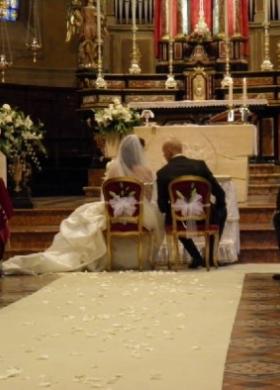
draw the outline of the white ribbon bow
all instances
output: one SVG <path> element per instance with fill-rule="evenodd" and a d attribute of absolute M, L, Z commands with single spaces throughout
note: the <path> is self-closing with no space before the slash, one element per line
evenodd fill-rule
<path fill-rule="evenodd" d="M 202 196 L 196 193 L 197 194 L 194 194 L 190 202 L 188 202 L 184 199 L 182 199 L 178 198 L 172 207 L 177 211 L 181 212 L 182 216 L 186 217 L 189 216 L 200 216 L 204 212 L 202 200 Z"/>
<path fill-rule="evenodd" d="M 109 199 L 109 203 L 113 210 L 114 217 L 127 216 L 131 216 L 135 213 L 136 209 L 137 200 L 132 196 L 124 197 L 117 196 L 110 200 Z"/>

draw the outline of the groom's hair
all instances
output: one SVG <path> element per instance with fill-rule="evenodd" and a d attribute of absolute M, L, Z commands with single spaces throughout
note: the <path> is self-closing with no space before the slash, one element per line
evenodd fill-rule
<path fill-rule="evenodd" d="M 169 155 L 173 156 L 177 154 L 179 154 L 183 152 L 183 145 L 181 141 L 174 137 L 173 137 L 164 142 L 164 143 L 162 147 L 163 151 L 168 153 Z"/>

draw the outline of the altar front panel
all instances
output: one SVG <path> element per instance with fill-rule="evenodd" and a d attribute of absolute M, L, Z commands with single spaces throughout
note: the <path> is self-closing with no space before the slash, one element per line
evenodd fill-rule
<path fill-rule="evenodd" d="M 256 130 L 255 126 L 248 124 L 217 124 L 204 126 L 190 125 L 158 126 L 136 127 L 134 130 L 136 134 L 145 139 L 146 145 L 146 152 L 149 165 L 155 172 L 167 162 L 164 159 L 161 148 L 163 143 L 172 136 L 182 141 L 184 149 L 183 151 L 186 156 L 197 159 L 203 159 L 207 164 L 214 174 L 220 175 L 223 174 L 231 176 L 236 187 L 238 202 L 246 202 L 248 190 L 248 156 L 252 155 L 256 152 L 255 148 L 256 140 Z"/>

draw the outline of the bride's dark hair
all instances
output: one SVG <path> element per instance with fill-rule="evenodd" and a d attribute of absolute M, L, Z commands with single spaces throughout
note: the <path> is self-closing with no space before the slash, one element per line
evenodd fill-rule
<path fill-rule="evenodd" d="M 122 141 L 119 148 L 118 157 L 117 157 L 120 163 L 125 174 L 129 175 L 131 172 L 134 166 L 145 165 L 145 163 L 143 147 L 137 135 L 132 134 L 125 137 Z"/>

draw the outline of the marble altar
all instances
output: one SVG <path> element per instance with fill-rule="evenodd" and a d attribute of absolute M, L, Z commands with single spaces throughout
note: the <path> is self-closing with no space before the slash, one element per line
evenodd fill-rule
<path fill-rule="evenodd" d="M 181 140 L 184 146 L 184 153 L 189 157 L 205 160 L 209 167 L 215 175 L 227 175 L 232 178 L 237 194 L 237 199 L 239 203 L 246 202 L 248 194 L 248 156 L 256 154 L 256 127 L 251 124 L 227 124 L 204 125 L 206 126 L 192 125 L 185 125 L 161 126 L 153 125 L 134 128 L 135 133 L 145 139 L 146 145 L 146 153 L 149 164 L 153 171 L 157 171 L 160 167 L 166 163 L 162 154 L 161 147 L 165 140 L 173 136 Z"/>

